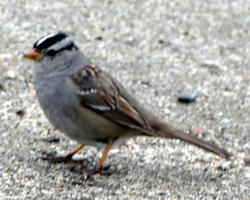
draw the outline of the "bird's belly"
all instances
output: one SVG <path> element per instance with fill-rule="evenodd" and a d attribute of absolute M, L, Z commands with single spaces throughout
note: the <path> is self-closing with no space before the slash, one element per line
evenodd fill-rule
<path fill-rule="evenodd" d="M 112 122 L 99 114 L 92 111 L 87 108 L 82 107 L 79 105 L 81 109 L 75 108 L 78 106 L 74 105 L 75 106 L 65 103 L 60 103 L 55 109 L 55 102 L 49 102 L 42 100 L 40 103 L 46 115 L 49 120 L 54 127 L 64 133 L 72 139 L 73 139 L 84 145 L 101 146 L 105 145 L 109 141 L 113 140 L 117 140 L 121 136 L 126 135 L 127 129 L 120 126 Z M 45 99 L 54 99 L 48 97 Z M 43 108 L 46 106 L 46 109 Z"/>

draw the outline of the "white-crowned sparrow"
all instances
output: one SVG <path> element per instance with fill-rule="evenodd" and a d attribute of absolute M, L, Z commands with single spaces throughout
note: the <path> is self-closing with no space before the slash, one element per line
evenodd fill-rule
<path fill-rule="evenodd" d="M 41 38 L 35 43 L 32 50 L 23 57 L 37 61 L 35 69 L 35 90 L 41 106 L 48 119 L 54 127 L 65 133 L 71 138 L 79 142 L 81 145 L 64 157 L 52 157 L 47 159 L 56 160 L 62 160 L 69 159 L 86 145 L 101 146 L 105 147 L 102 156 L 97 164 L 96 171 L 100 170 L 112 145 L 120 139 L 124 139 L 137 136 L 155 136 L 173 139 L 179 139 L 192 144 L 219 155 L 225 158 L 229 158 L 230 154 L 226 151 L 214 145 L 201 140 L 192 135 L 183 132 L 166 123 L 159 120 L 140 107 L 138 103 L 126 90 L 121 84 L 99 68 L 90 63 L 70 38 L 63 31 L 55 34 L 51 34 Z"/>

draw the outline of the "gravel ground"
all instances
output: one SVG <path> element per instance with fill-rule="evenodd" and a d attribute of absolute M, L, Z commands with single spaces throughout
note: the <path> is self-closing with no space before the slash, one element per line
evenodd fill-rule
<path fill-rule="evenodd" d="M 0 0 L 0 7 L 0 117 L 1 121 L 0 128 L 1 139 L 0 152 L 2 158 L 0 164 L 0 199 L 242 199 L 250 199 L 250 84 L 249 48 L 250 4 L 243 0 L 232 1 L 226 0 L 185 1 L 179 0 L 168 1 L 160 0 L 132 0 L 124 1 L 101 0 L 91 1 L 77 0 L 69 1 L 39 0 L 35 1 L 13 0 Z M 61 30 L 71 35 L 83 51 L 96 63 L 116 77 L 135 94 L 142 103 L 148 105 L 159 117 L 182 129 L 193 133 L 226 149 L 235 155 L 228 161 L 182 142 L 159 139 L 137 138 L 129 141 L 126 146 L 112 150 L 106 163 L 115 171 L 110 177 L 97 175 L 87 180 L 81 165 L 72 163 L 54 165 L 38 159 L 42 154 L 54 152 L 64 155 L 77 144 L 51 127 L 42 112 L 34 95 L 33 89 L 32 64 L 22 58 L 23 53 L 30 49 L 39 36 Z M 88 165 L 93 167 L 100 155 L 100 151 L 92 147 L 83 150 L 79 156 L 88 159 Z M 182 104 L 177 102 L 176 95 L 185 91 L 198 92 L 198 97 L 194 103 Z"/>

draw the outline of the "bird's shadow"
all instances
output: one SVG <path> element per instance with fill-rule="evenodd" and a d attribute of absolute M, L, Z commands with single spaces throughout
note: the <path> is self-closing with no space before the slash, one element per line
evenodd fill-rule
<path fill-rule="evenodd" d="M 218 172 L 218 170 L 210 170 L 210 168 L 202 167 L 196 167 L 187 164 L 189 167 L 179 164 L 173 167 L 173 165 L 166 163 L 156 165 L 155 163 L 135 160 L 129 160 L 129 164 L 124 162 L 124 160 L 104 167 L 104 170 L 108 170 L 110 172 L 106 174 L 89 174 L 89 171 L 94 168 L 94 158 L 90 157 L 86 158 L 82 158 L 72 159 L 66 162 L 58 163 L 51 162 L 47 162 L 46 166 L 52 169 L 54 165 L 61 166 L 58 168 L 63 169 L 64 176 L 67 177 L 66 183 L 73 185 L 83 185 L 99 187 L 106 187 L 110 183 L 104 180 L 113 179 L 112 183 L 118 183 L 116 184 L 112 184 L 107 187 L 117 189 L 118 185 L 122 184 L 140 183 L 145 177 L 147 184 L 152 185 L 156 182 L 162 181 L 163 182 L 171 182 L 172 187 L 179 187 L 181 183 L 184 185 L 193 182 L 198 184 L 201 182 L 209 182 L 220 181 L 220 176 L 221 178 L 223 172 Z"/>

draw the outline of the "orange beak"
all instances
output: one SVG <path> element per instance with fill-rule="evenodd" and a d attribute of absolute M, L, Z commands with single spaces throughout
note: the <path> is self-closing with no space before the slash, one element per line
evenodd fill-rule
<path fill-rule="evenodd" d="M 36 61 L 40 61 L 42 59 L 42 55 L 35 49 L 32 49 L 31 51 L 25 54 L 24 53 L 24 58 L 29 59 Z"/>

